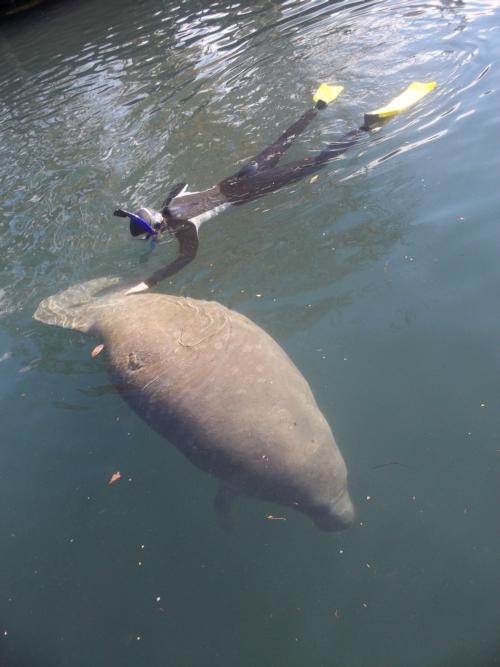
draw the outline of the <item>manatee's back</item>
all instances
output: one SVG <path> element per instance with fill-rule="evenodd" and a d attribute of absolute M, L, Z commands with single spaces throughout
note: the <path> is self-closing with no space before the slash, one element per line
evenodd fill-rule
<path fill-rule="evenodd" d="M 172 442 L 199 467 L 227 480 L 233 485 L 250 494 L 283 502 L 281 496 L 297 495 L 298 502 L 314 504 L 331 498 L 338 488 L 345 486 L 345 466 L 327 423 L 317 405 L 307 382 L 279 345 L 259 327 L 249 320 L 217 303 L 157 294 L 129 295 L 93 327 L 105 344 L 111 359 L 113 380 L 131 407 L 152 426 Z"/>
<path fill-rule="evenodd" d="M 105 278 L 74 286 L 42 302 L 34 315 L 39 321 L 94 334 L 105 344 L 111 363 L 111 373 L 116 385 L 132 408 L 149 424 L 170 440 L 197 466 L 221 478 L 234 489 L 262 498 L 290 505 L 309 514 L 321 528 L 332 530 L 347 525 L 354 514 L 346 488 L 346 468 L 329 427 L 318 407 L 306 381 L 279 345 L 253 322 L 215 302 L 206 302 L 152 293 L 126 295 L 119 279 Z M 113 291 L 102 294 L 103 289 L 111 287 Z"/>

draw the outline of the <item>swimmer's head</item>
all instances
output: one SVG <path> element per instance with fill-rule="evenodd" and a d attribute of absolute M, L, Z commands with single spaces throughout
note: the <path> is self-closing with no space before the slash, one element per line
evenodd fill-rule
<path fill-rule="evenodd" d="M 164 219 L 161 213 L 149 208 L 143 207 L 133 213 L 134 218 L 130 218 L 130 233 L 134 238 L 145 239 L 149 238 L 151 236 L 155 236 L 165 227 Z"/>
<path fill-rule="evenodd" d="M 132 213 L 123 209 L 118 209 L 114 211 L 114 215 L 120 217 L 128 217 L 130 221 L 130 232 L 133 237 L 137 239 L 147 240 L 152 237 L 155 238 L 167 225 L 162 213 L 149 208 L 144 207 Z"/>

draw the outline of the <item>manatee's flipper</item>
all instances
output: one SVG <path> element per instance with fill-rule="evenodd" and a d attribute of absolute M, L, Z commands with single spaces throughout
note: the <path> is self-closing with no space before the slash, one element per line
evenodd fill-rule
<path fill-rule="evenodd" d="M 220 524 L 226 532 L 230 532 L 232 529 L 234 524 L 231 512 L 234 501 L 238 494 L 235 490 L 225 484 L 221 483 L 214 499 L 214 505 Z"/>

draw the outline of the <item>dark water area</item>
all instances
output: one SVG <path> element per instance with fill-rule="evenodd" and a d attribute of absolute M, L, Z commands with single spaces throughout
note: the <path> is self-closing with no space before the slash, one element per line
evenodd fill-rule
<path fill-rule="evenodd" d="M 499 332 L 500 8 L 496 2 L 290 1 L 230 2 L 93 0 L 54 3 L 0 27 L 0 667 L 67 667 L 227 665 L 273 667 L 492 667 L 500 664 L 500 337 Z M 364 113 L 388 101 L 414 80 L 437 81 L 437 88 L 422 103 L 394 119 L 318 175 L 214 219 L 201 228 L 199 257 L 157 291 L 217 300 L 253 319 L 282 345 L 308 380 L 346 460 L 357 518 L 350 530 L 323 534 L 303 515 L 248 498 L 237 501 L 233 533 L 223 531 L 212 506 L 217 481 L 199 471 L 127 408 L 108 379 L 105 355 L 90 358 L 96 340 L 32 321 L 40 300 L 74 283 L 105 275 L 142 278 L 175 256 L 176 243 L 162 242 L 154 252 L 130 240 L 125 224 L 111 215 L 115 207 L 159 206 L 174 182 L 187 181 L 192 191 L 207 188 L 245 164 L 305 110 L 319 81 L 343 84 L 344 92 L 306 131 L 285 160 L 309 155 L 361 122 Z M 286 521 L 266 521 L 268 514 L 285 516 Z M 121 480 L 107 484 L 117 470 Z"/>

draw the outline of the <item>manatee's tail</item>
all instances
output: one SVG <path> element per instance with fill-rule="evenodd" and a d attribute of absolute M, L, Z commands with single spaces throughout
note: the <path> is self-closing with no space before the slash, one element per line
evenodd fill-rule
<path fill-rule="evenodd" d="M 346 490 L 328 506 L 314 511 L 311 516 L 316 524 L 321 530 L 328 531 L 339 531 L 348 528 L 354 520 L 355 516 L 355 510 L 347 490 Z"/>
<path fill-rule="evenodd" d="M 65 328 L 87 332 L 93 323 L 97 312 L 94 303 L 98 295 L 106 289 L 115 286 L 122 281 L 117 277 L 103 277 L 72 286 L 63 291 L 45 299 L 40 303 L 33 316 L 38 321 L 51 325 L 55 325 Z"/>

